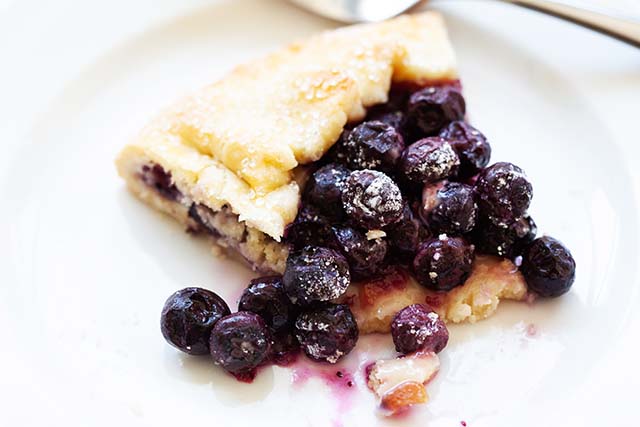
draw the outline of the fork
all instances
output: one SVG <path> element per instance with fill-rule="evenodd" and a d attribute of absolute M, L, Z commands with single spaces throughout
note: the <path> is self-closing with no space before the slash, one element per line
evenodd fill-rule
<path fill-rule="evenodd" d="M 542 0 L 498 0 L 534 10 L 566 20 L 593 30 L 640 48 L 640 21 L 634 19 L 618 17 L 614 14 L 572 6 L 561 2 Z M 289 0 L 310 11 L 331 19 L 346 23 L 377 21 L 386 19 L 400 14 L 423 2 L 423 0 Z"/>

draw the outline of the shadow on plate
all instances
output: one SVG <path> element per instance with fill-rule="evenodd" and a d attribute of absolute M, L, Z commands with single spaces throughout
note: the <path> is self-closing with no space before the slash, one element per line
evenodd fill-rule
<path fill-rule="evenodd" d="M 167 348 L 164 352 L 164 359 L 165 371 L 172 377 L 185 382 L 203 385 L 210 385 L 217 399 L 229 406 L 241 406 L 262 400 L 271 393 L 274 387 L 274 375 L 273 368 L 269 366 L 260 369 L 254 381 L 250 384 L 239 382 L 231 375 L 227 373 L 220 367 L 215 365 L 209 355 L 193 356 L 183 354 L 172 348 Z"/>

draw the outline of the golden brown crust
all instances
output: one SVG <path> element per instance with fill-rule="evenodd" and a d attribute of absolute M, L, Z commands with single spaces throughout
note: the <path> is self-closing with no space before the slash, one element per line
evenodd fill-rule
<path fill-rule="evenodd" d="M 497 309 L 500 299 L 523 300 L 527 294 L 526 283 L 522 275 L 511 261 L 497 257 L 480 255 L 476 257 L 471 275 L 464 284 L 446 292 L 434 292 L 418 284 L 412 276 L 405 272 L 399 271 L 384 278 L 351 285 L 341 300 L 349 303 L 356 319 L 361 333 L 389 332 L 392 319 L 397 312 L 409 305 L 419 303 L 430 305 L 445 321 L 456 323 L 468 321 L 472 323 L 490 316 Z"/>
<path fill-rule="evenodd" d="M 293 177 L 294 168 L 318 160 L 338 138 L 346 122 L 362 119 L 366 107 L 386 101 L 392 81 L 413 83 L 456 78 L 455 63 L 442 18 L 435 12 L 399 17 L 382 23 L 360 25 L 323 33 L 306 41 L 293 44 L 266 57 L 238 67 L 221 80 L 184 99 L 155 118 L 121 154 L 117 162 L 120 174 L 130 180 L 126 167 L 135 157 L 151 159 L 171 173 L 174 180 L 189 190 L 189 196 L 215 210 L 226 204 L 248 225 L 280 241 L 286 225 L 295 218 L 300 191 Z"/>

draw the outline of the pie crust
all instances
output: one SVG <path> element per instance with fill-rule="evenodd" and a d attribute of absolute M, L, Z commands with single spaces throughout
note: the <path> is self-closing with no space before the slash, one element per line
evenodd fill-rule
<path fill-rule="evenodd" d="M 454 56 L 441 15 L 432 12 L 397 17 L 382 23 L 357 25 L 323 33 L 236 68 L 221 80 L 183 99 L 154 118 L 120 154 L 116 162 L 118 170 L 132 192 L 153 207 L 172 216 L 191 230 L 203 230 L 202 222 L 216 244 L 235 249 L 258 271 L 283 273 L 288 252 L 286 245 L 281 242 L 286 226 L 295 219 L 300 201 L 300 191 L 307 176 L 305 166 L 319 159 L 336 142 L 347 123 L 363 119 L 367 107 L 386 102 L 392 84 L 419 86 L 458 79 Z M 411 276 L 400 272 L 380 280 L 352 286 L 342 299 L 350 303 L 362 332 L 388 332 L 391 316 L 409 304 L 426 302 L 433 306 L 445 320 L 452 322 L 475 321 L 488 316 L 495 310 L 500 298 L 524 299 L 527 285 L 511 261 L 478 255 L 471 277 L 463 285 L 447 293 L 434 293 L 417 284 Z M 172 198 L 148 185 L 141 177 L 143 168 L 157 165 L 167 172 L 180 196 Z M 199 224 L 189 213 L 196 206 L 202 206 L 208 214 Z M 388 286 L 395 279 L 396 285 Z"/>
<path fill-rule="evenodd" d="M 392 84 L 424 85 L 428 83 L 458 79 L 454 56 L 441 15 L 432 12 L 399 17 L 382 23 L 357 25 L 323 33 L 304 41 L 292 44 L 265 57 L 235 68 L 224 78 L 179 101 L 156 116 L 120 153 L 116 162 L 118 170 L 132 192 L 155 208 L 169 214 L 189 228 L 197 226 L 187 213 L 193 203 L 204 205 L 214 212 L 225 212 L 225 222 L 233 230 L 235 222 L 241 224 L 243 240 L 228 235 L 226 229 L 217 230 L 215 241 L 237 249 L 257 270 L 282 272 L 288 251 L 280 244 L 286 225 L 293 221 L 297 213 L 304 174 L 304 166 L 317 160 L 336 142 L 346 124 L 363 119 L 367 107 L 386 102 Z M 141 167 L 157 164 L 167 171 L 182 196 L 177 200 L 171 200 L 140 182 Z"/>

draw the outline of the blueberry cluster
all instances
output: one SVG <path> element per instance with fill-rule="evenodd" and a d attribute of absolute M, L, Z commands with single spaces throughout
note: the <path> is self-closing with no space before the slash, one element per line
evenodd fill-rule
<path fill-rule="evenodd" d="M 170 344 L 187 353 L 197 355 L 210 354 L 216 364 L 243 381 L 252 381 L 258 367 L 267 363 L 278 363 L 290 361 L 301 348 L 313 360 L 335 363 L 354 348 L 359 334 L 355 319 L 348 305 L 329 303 L 336 295 L 319 292 L 297 291 L 291 293 L 291 284 L 286 277 L 268 276 L 252 280 L 240 298 L 237 312 L 231 313 L 229 307 L 217 294 L 203 288 L 186 288 L 171 295 L 163 308 L 161 319 L 162 334 Z M 301 255 L 307 258 L 305 265 L 324 262 L 329 253 L 311 250 Z M 349 277 L 347 268 L 329 279 L 348 283 Z M 306 277 L 312 283 L 317 277 L 317 264 Z M 315 284 L 328 285 L 325 277 Z M 308 299 L 303 302 L 298 296 L 302 294 Z"/>
<path fill-rule="evenodd" d="M 392 91 L 389 103 L 372 108 L 364 122 L 345 130 L 336 145 L 326 154 L 306 184 L 299 213 L 285 231 L 285 241 L 290 247 L 284 275 L 254 279 L 243 293 L 236 313 L 231 314 L 228 306 L 215 293 L 199 288 L 188 288 L 173 294 L 167 301 L 162 313 L 162 333 L 169 343 L 190 354 L 211 354 L 215 363 L 240 378 L 251 378 L 258 366 L 267 362 L 283 360 L 300 349 L 312 360 L 335 363 L 353 349 L 358 339 L 358 325 L 348 305 L 332 302 L 344 294 L 352 281 L 383 275 L 388 267 L 401 264 L 411 269 L 420 284 L 434 291 L 447 291 L 463 284 L 471 272 L 476 252 L 521 260 L 521 269 L 530 289 L 543 296 L 559 296 L 572 286 L 576 265 L 569 251 L 558 241 L 550 237 L 535 238 L 537 227 L 527 212 L 532 198 L 532 187 L 523 170 L 510 163 L 501 162 L 488 166 L 492 149 L 483 134 L 465 122 L 465 102 L 456 84 L 425 87 L 414 92 Z M 448 330 L 436 313 L 426 305 L 415 304 L 398 311 L 391 324 L 392 335 L 397 352 L 406 354 L 417 351 L 441 351 L 448 342 Z M 164 177 L 150 174 L 156 184 Z"/>
<path fill-rule="evenodd" d="M 328 254 L 326 264 L 332 268 L 339 254 L 346 260 L 351 279 L 360 280 L 383 274 L 387 266 L 400 264 L 411 267 L 419 283 L 435 291 L 446 291 L 463 284 L 470 274 L 476 252 L 523 261 L 522 271 L 532 290 L 547 296 L 569 288 L 573 281 L 573 260 L 569 251 L 548 250 L 543 262 L 531 254 L 542 245 L 536 238 L 537 226 L 527 211 L 532 199 L 532 186 L 522 169 L 512 163 L 500 162 L 489 166 L 491 147 L 484 135 L 465 121 L 465 102 L 456 84 L 425 87 L 415 91 L 392 91 L 389 102 L 372 108 L 364 122 L 345 130 L 336 144 L 320 163 L 324 165 L 312 174 L 306 187 L 299 215 L 284 235 L 293 250 L 285 275 L 297 276 L 299 281 L 290 292 L 295 300 L 295 292 L 306 292 L 320 281 L 322 267 L 313 269 L 300 263 L 300 251 L 320 251 Z M 325 291 L 333 296 L 341 291 L 343 283 Z M 308 281 L 312 270 L 316 281 Z M 325 275 L 336 274 L 330 268 Z"/>

